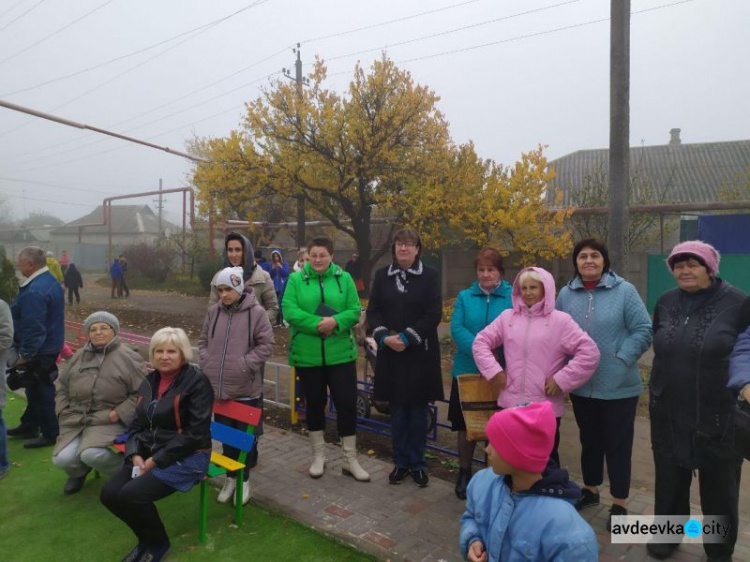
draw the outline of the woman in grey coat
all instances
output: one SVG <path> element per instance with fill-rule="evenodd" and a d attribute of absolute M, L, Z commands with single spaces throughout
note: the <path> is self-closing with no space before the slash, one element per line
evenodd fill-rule
<path fill-rule="evenodd" d="M 137 352 L 121 343 L 118 337 L 120 321 L 112 314 L 102 310 L 90 315 L 84 322 L 84 330 L 89 339 L 62 368 L 56 384 L 56 411 L 60 425 L 60 433 L 53 452 L 53 463 L 67 473 L 68 478 L 64 486 L 64 494 L 74 494 L 82 488 L 88 473 L 94 469 L 108 476 L 118 471 L 123 464 L 122 455 L 108 449 L 114 439 L 123 433 L 134 417 L 137 392 L 146 375 L 145 361 Z"/>

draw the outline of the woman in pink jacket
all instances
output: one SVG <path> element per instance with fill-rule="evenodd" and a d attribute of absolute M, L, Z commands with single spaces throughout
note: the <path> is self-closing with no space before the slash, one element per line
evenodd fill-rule
<path fill-rule="evenodd" d="M 501 376 L 502 388 L 497 404 L 503 409 L 523 403 L 548 400 L 552 404 L 557 421 L 557 429 L 551 458 L 560 465 L 558 452 L 560 420 L 564 412 L 564 394 L 584 384 L 593 374 L 598 366 L 600 355 L 597 345 L 568 314 L 555 309 L 555 285 L 551 274 L 542 268 L 530 267 L 519 272 L 513 284 L 512 295 L 513 308 L 505 311 L 477 335 L 472 348 L 475 361 L 482 375 L 487 379 Z M 503 347 L 506 364 L 506 371 L 500 366 L 493 351 L 501 346 Z"/>

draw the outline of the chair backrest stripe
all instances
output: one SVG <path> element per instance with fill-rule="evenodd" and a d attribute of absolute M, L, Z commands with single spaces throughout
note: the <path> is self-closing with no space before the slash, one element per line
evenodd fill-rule
<path fill-rule="evenodd" d="M 246 452 L 251 450 L 255 441 L 255 436 L 251 433 L 247 433 L 213 421 L 211 424 L 211 438 Z"/>
<path fill-rule="evenodd" d="M 260 409 L 230 400 L 220 401 L 216 400 L 213 406 L 213 412 L 236 420 L 252 426 L 257 426 L 260 422 L 262 413 Z"/>

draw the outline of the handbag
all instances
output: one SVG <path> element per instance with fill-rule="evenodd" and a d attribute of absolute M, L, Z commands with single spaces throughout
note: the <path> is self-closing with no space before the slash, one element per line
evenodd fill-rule
<path fill-rule="evenodd" d="M 34 369 L 26 364 L 9 368 L 6 372 L 7 376 L 6 380 L 8 388 L 14 391 L 23 388 L 34 385 L 39 380 Z"/>
<path fill-rule="evenodd" d="M 483 441 L 487 440 L 485 431 L 487 423 L 492 415 L 501 409 L 497 403 L 500 392 L 499 377 L 495 377 L 489 381 L 479 374 L 464 374 L 457 377 L 461 407 L 467 430 L 467 441 Z"/>
<path fill-rule="evenodd" d="M 750 405 L 745 399 L 737 402 L 735 407 L 734 424 L 735 433 L 734 446 L 735 452 L 745 458 L 750 460 Z"/>

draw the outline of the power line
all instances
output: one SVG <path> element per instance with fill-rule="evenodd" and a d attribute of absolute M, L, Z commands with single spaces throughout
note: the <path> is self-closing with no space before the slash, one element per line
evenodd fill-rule
<path fill-rule="evenodd" d="M 107 0 L 102 4 L 93 9 L 76 19 L 39 40 L 12 55 L 0 60 L 0 65 L 19 56 L 67 29 L 103 8 L 116 0 Z"/>
<path fill-rule="evenodd" d="M 132 52 L 114 58 L 63 76 L 61 76 L 24 88 L 10 92 L 6 92 L 0 95 L 3 97 L 8 97 L 22 93 L 79 75 L 137 55 L 143 53 L 187 35 L 197 32 L 201 32 L 209 29 L 233 17 L 258 5 L 268 2 L 269 0 L 256 0 L 253 2 L 238 10 L 233 13 L 208 23 L 180 33 L 167 39 L 158 42 Z"/>
<path fill-rule="evenodd" d="M 400 46 L 462 31 L 523 16 L 552 9 L 579 2 L 581 0 L 567 0 L 560 3 L 509 15 L 455 28 L 440 32 L 403 41 L 388 45 L 389 48 Z M 346 58 L 384 49 L 380 47 L 337 56 L 327 59 L 328 61 Z"/>
<path fill-rule="evenodd" d="M 14 4 L 6 10 L 1 13 L 0 14 L 0 19 L 13 10 L 18 6 L 24 2 L 26 0 L 20 0 Z"/>
<path fill-rule="evenodd" d="M 14 183 L 18 183 L 36 185 L 55 188 L 88 193 L 94 193 L 106 195 L 118 195 L 125 194 L 121 192 L 115 193 L 107 191 L 95 190 L 69 186 L 53 183 L 25 179 L 0 176 L 0 181 L 4 181 Z"/>
<path fill-rule="evenodd" d="M 375 28 L 401 22 L 420 17 L 437 13 L 475 3 L 481 0 L 469 0 L 463 2 L 415 14 L 381 22 L 362 27 L 312 38 L 299 42 L 303 44 L 321 41 Z"/>
<path fill-rule="evenodd" d="M 174 49 L 232 17 L 255 6 L 268 2 L 269 0 L 256 0 L 254 3 L 230 15 L 220 19 L 184 39 L 149 58 L 131 67 L 109 79 L 104 81 L 69 100 L 52 108 L 48 111 L 56 111 L 107 85 L 129 73 Z M 29 125 L 35 119 L 31 119 L 15 127 L 0 133 L 0 139 Z"/>
<path fill-rule="evenodd" d="M 0 33 L 6 29 L 11 25 L 22 18 L 47 0 L 41 0 L 29 8 L 29 9 L 22 13 L 14 19 L 1 28 L 0 29 Z"/>
<path fill-rule="evenodd" d="M 53 200 L 45 198 L 45 199 L 30 197 L 24 195 L 4 194 L 4 196 L 21 199 L 41 202 L 50 203 L 73 206 L 77 206 L 91 208 L 92 204 L 73 203 L 75 202 Z"/>

